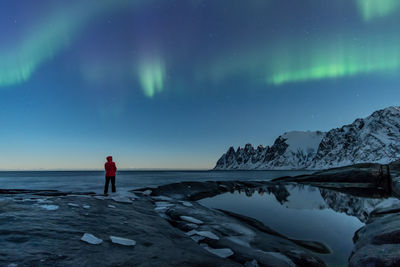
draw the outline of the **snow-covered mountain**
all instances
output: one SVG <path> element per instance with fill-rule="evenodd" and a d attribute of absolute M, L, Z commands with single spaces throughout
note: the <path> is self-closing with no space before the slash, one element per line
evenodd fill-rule
<path fill-rule="evenodd" d="M 400 159 L 400 107 L 390 107 L 385 109 L 377 111 L 365 119 L 357 119 L 352 124 L 346 125 L 340 128 L 333 129 L 326 133 L 320 132 L 303 132 L 297 131 L 285 133 L 277 138 L 272 146 L 268 147 L 259 146 L 255 148 L 250 144 L 246 144 L 244 148 L 239 147 L 236 151 L 232 146 L 218 161 L 215 168 L 216 170 L 238 169 L 273 169 L 277 170 L 290 169 L 322 169 L 366 162 L 387 163 L 395 160 Z"/>

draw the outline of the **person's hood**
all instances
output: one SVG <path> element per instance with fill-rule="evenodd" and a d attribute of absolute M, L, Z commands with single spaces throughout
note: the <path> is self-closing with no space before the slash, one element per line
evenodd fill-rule
<path fill-rule="evenodd" d="M 112 162 L 112 156 L 109 156 L 106 158 L 108 162 Z"/>

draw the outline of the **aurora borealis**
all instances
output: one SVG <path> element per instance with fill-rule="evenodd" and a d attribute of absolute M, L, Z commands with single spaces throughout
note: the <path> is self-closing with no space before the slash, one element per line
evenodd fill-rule
<path fill-rule="evenodd" d="M 0 3 L 0 32 L 2 39 L 0 46 L 0 118 L 3 139 L 0 169 L 51 169 L 96 168 L 103 160 L 103 154 L 113 154 L 123 168 L 212 168 L 215 161 L 230 145 L 259 144 L 270 144 L 280 133 L 292 130 L 327 130 L 366 115 L 379 108 L 399 104 L 400 60 L 400 5 L 398 0 L 340 0 L 334 1 L 244 0 L 176 0 L 166 1 L 122 0 L 72 1 L 50 0 L 7 0 Z"/>

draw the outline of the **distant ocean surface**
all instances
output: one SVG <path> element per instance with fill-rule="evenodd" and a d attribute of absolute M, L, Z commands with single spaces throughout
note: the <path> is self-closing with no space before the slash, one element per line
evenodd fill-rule
<path fill-rule="evenodd" d="M 172 183 L 186 181 L 213 181 L 240 180 L 244 181 L 257 180 L 267 181 L 278 177 L 287 176 L 293 176 L 312 172 L 310 171 L 118 171 L 116 180 L 117 190 L 128 190 L 145 187 L 152 187 Z M 64 191 L 90 191 L 100 193 L 103 191 L 104 183 L 104 171 L 2 171 L 0 174 L 0 189 L 48 189 Z"/>

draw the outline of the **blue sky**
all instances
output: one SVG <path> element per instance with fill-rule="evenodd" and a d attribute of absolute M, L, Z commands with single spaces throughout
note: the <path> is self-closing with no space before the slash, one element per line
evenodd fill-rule
<path fill-rule="evenodd" d="M 2 39 L 0 46 L 0 104 L 1 142 L 0 169 L 100 169 L 107 155 L 113 155 L 121 168 L 210 169 L 229 146 L 242 146 L 247 143 L 270 145 L 283 132 L 294 130 L 327 130 L 351 122 L 358 117 L 365 117 L 377 109 L 399 104 L 400 35 L 398 31 L 400 5 L 395 1 L 341 0 L 324 3 L 310 0 L 302 1 L 285 0 L 275 1 L 208 1 L 204 0 L 148 1 L 107 0 L 89 1 L 12 0 L 0 2 L 0 32 Z"/>

